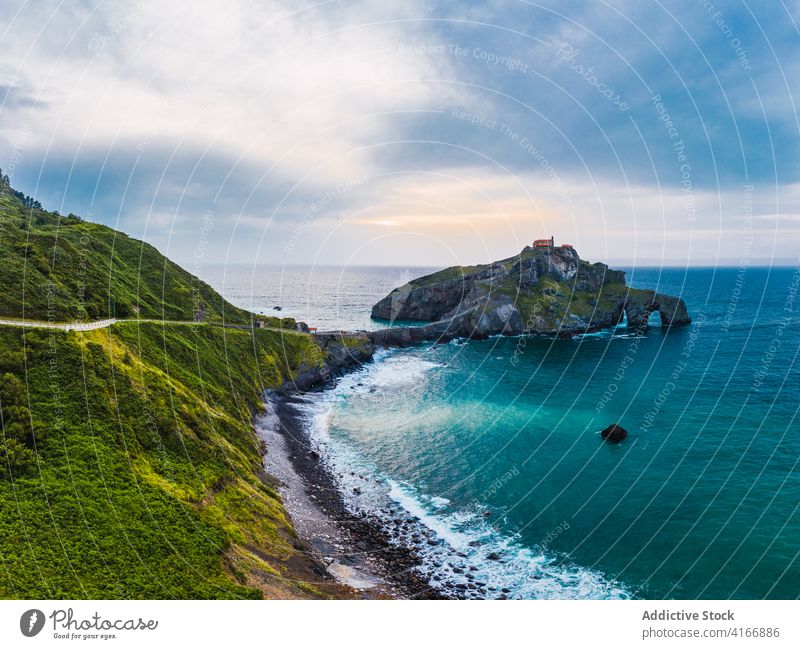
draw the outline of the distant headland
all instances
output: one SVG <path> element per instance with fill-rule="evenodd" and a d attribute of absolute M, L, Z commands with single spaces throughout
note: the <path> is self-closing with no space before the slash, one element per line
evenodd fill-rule
<path fill-rule="evenodd" d="M 652 312 L 659 312 L 662 326 L 686 325 L 692 323 L 682 298 L 627 286 L 624 271 L 609 269 L 606 264 L 583 261 L 570 243 L 556 246 L 553 237 L 536 240 L 515 256 L 488 264 L 473 266 L 455 266 L 411 281 L 393 291 L 372 307 L 372 318 L 395 323 L 410 321 L 431 323 L 425 325 L 393 328 L 370 333 L 374 343 L 390 345 L 447 337 L 485 338 L 494 335 L 514 335 L 535 334 L 559 336 L 572 336 L 615 326 L 626 321 L 631 328 L 645 327 Z"/>

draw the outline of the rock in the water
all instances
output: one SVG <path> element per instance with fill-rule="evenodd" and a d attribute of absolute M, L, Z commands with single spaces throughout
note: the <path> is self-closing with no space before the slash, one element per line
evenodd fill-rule
<path fill-rule="evenodd" d="M 371 317 L 388 321 L 407 320 L 425 321 L 431 324 L 414 327 L 395 327 L 369 333 L 371 342 L 378 346 L 403 346 L 426 340 L 448 341 L 457 338 L 484 339 L 493 335 L 540 334 L 570 336 L 617 325 L 626 318 L 630 327 L 646 327 L 651 312 L 660 311 L 662 324 L 666 326 L 689 324 L 691 320 L 682 299 L 626 286 L 624 272 L 611 269 L 603 263 L 590 264 L 580 258 L 573 247 L 566 245 L 544 249 L 527 247 L 516 256 L 490 264 L 467 267 L 453 267 L 416 279 L 396 289 L 373 306 Z"/>
<path fill-rule="evenodd" d="M 623 440 L 627 437 L 627 431 L 616 423 L 615 422 L 600 432 L 602 438 L 606 441 L 612 443 L 617 443 Z"/>

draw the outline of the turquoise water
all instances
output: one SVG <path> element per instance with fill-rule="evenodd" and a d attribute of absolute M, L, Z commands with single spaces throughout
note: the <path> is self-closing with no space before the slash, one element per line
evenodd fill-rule
<path fill-rule="evenodd" d="M 569 340 L 498 338 L 392 351 L 358 373 L 345 377 L 334 390 L 312 397 L 304 409 L 313 438 L 341 481 L 353 509 L 372 511 L 388 521 L 400 511 L 418 516 L 417 533 L 425 560 L 424 571 L 434 583 L 455 585 L 471 574 L 489 596 L 532 597 L 793 598 L 800 596 L 800 435 L 797 416 L 800 397 L 798 308 L 794 301 L 800 279 L 796 269 L 745 269 L 639 270 L 629 273 L 629 284 L 684 296 L 695 324 L 667 331 L 653 325 L 638 339 L 625 328 Z M 619 445 L 602 444 L 597 432 L 614 421 L 628 429 L 629 437 Z M 397 532 L 408 542 L 414 532 Z"/>

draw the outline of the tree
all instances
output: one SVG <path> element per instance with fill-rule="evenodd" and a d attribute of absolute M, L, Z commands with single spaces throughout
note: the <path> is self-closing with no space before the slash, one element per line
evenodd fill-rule
<path fill-rule="evenodd" d="M 11 187 L 9 175 L 3 173 L 1 168 L 0 170 L 0 192 L 9 193 L 16 198 L 26 207 L 33 209 L 42 209 L 42 206 L 40 202 L 32 197 L 15 190 Z"/>
<path fill-rule="evenodd" d="M 4 440 L 0 440 L 0 476 L 4 476 L 8 475 L 15 476 L 25 472 L 35 464 L 36 459 L 33 451 L 15 439 L 6 437 Z"/>
<path fill-rule="evenodd" d="M 6 440 L 13 439 L 21 442 L 32 441 L 30 434 L 31 413 L 27 405 L 27 397 L 24 384 L 15 376 L 10 373 L 5 373 L 0 380 L 0 412 L 4 436 Z"/>

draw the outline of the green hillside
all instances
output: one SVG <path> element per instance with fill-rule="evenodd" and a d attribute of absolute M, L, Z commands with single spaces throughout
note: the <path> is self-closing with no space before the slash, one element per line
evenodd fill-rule
<path fill-rule="evenodd" d="M 310 365 L 323 361 L 320 350 L 309 335 L 266 330 L 240 331 L 205 325 L 124 324 L 85 333 L 0 327 L 0 399 L 3 428 L 0 449 L 0 598 L 138 598 L 305 597 L 325 594 L 305 581 L 314 575 L 304 574 L 289 521 L 274 488 L 260 479 L 262 449 L 251 425 L 252 415 L 261 408 L 260 390 L 289 380 L 301 364 Z"/>
<path fill-rule="evenodd" d="M 166 258 L 150 245 L 103 225 L 87 222 L 74 215 L 64 216 L 41 209 L 38 202 L 15 191 L 0 171 L 0 278 L 0 317 L 6 316 L 65 321 L 105 318 L 146 318 L 192 321 L 201 304 L 207 320 L 223 320 L 234 323 L 249 323 L 251 314 L 228 303 L 211 287 Z"/>
<path fill-rule="evenodd" d="M 342 596 L 340 589 L 329 583 L 318 584 L 318 567 L 309 560 L 296 537 L 273 483 L 263 472 L 262 447 L 251 422 L 262 407 L 261 393 L 323 363 L 323 353 L 312 336 L 287 330 L 222 327 L 211 323 L 121 322 L 107 328 L 82 332 L 0 325 L 0 598 L 285 598 Z M 1 198 L 0 249 L 3 259 L 0 316 L 24 314 L 30 318 L 47 318 L 48 283 L 54 285 L 55 320 L 79 318 L 81 276 L 85 278 L 88 316 L 125 315 L 138 304 L 141 317 L 192 319 L 194 289 L 203 297 L 209 318 L 249 320 L 249 315 L 224 302 L 219 295 L 148 246 L 105 227 L 41 211 L 32 199 L 12 193 L 6 184 Z"/>

